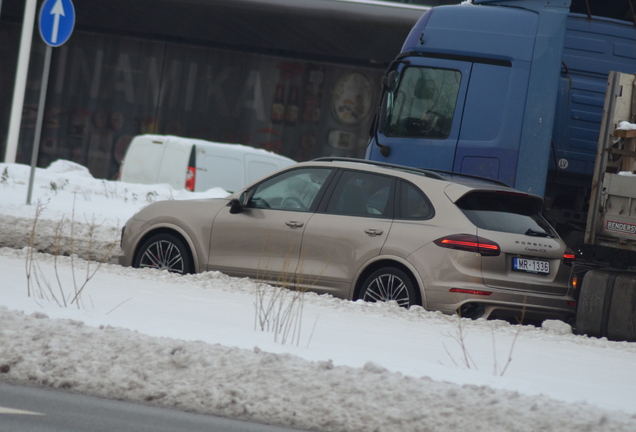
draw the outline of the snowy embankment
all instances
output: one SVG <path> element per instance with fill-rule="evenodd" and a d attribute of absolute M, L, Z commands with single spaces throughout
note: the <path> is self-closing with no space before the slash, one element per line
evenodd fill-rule
<path fill-rule="evenodd" d="M 551 321 L 542 328 L 510 325 L 501 321 L 461 320 L 416 308 L 407 311 L 392 304 L 353 302 L 307 293 L 301 299 L 291 334 L 283 344 L 281 335 L 261 330 L 256 304 L 267 304 L 280 290 L 213 272 L 185 276 L 105 264 L 84 284 L 98 264 L 70 257 L 30 253 L 19 244 L 0 249 L 0 380 L 36 384 L 103 396 L 310 430 L 331 431 L 555 431 L 636 431 L 636 345 L 572 335 L 568 325 Z M 161 188 L 100 181 L 83 174 L 75 179 L 67 164 L 65 173 L 38 172 L 34 197 L 48 202 L 39 219 L 52 221 L 50 225 L 37 223 L 37 234 L 54 246 L 56 224 L 62 216 L 69 219 L 75 199 L 75 217 L 104 220 L 97 238 L 105 243 L 119 240 L 107 237 L 144 203 L 138 197 Z M 7 166 L 10 179 L 0 185 L 0 220 L 18 219 L 27 227 L 32 220 L 33 206 L 23 205 L 26 193 L 24 166 L 0 164 L 0 175 Z M 74 237 L 74 253 L 87 255 L 87 244 Z M 0 232 L 2 242 L 19 230 L 5 224 Z M 62 190 L 51 191 L 50 181 L 69 180 Z M 176 197 L 175 191 L 158 191 L 155 199 Z M 118 194 L 108 197 L 98 191 L 117 188 Z"/>
<path fill-rule="evenodd" d="M 115 263 L 120 252 L 119 245 L 121 229 L 128 218 L 145 205 L 158 200 L 211 198 L 227 196 L 227 192 L 219 188 L 200 193 L 173 190 L 169 185 L 142 185 L 94 179 L 87 168 L 69 161 L 59 160 L 46 169 L 37 168 L 31 200 L 32 205 L 26 205 L 30 172 L 30 167 L 25 165 L 0 163 L 0 233 L 0 247 L 21 248 L 32 244 L 38 251 L 68 255 L 74 253 L 83 258 Z"/>

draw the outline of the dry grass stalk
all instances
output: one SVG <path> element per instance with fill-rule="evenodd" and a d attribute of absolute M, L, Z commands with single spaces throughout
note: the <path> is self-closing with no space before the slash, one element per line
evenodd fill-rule
<path fill-rule="evenodd" d="M 276 288 L 265 284 L 258 284 L 255 295 L 255 328 L 264 331 L 270 331 L 274 333 L 274 341 L 283 344 L 289 342 L 299 345 L 302 327 L 302 320 L 304 308 L 304 296 L 307 290 L 306 286 L 312 286 L 319 281 L 319 277 L 310 284 L 302 284 L 300 280 L 296 280 L 296 266 L 292 267 L 296 261 L 293 259 L 295 243 L 291 243 L 281 270 L 277 278 Z M 268 270 L 273 253 L 268 253 L 265 246 L 269 243 L 266 235 L 264 239 L 260 257 L 266 257 L 265 265 L 261 267 L 261 261 L 259 257 L 259 270 L 257 277 L 262 280 L 267 280 Z M 302 268 L 305 260 L 301 258 L 297 267 Z M 326 264 L 322 271 L 326 270 Z"/>
<path fill-rule="evenodd" d="M 39 201 L 36 203 L 34 220 L 31 229 L 30 237 L 25 259 L 25 266 L 27 282 L 27 297 L 36 297 L 44 300 L 56 302 L 61 307 L 67 307 L 70 302 L 66 300 L 71 299 L 70 304 L 75 303 L 79 309 L 82 303 L 81 295 L 89 281 L 93 278 L 104 262 L 109 258 L 117 244 L 116 240 L 111 244 L 107 252 L 94 269 L 91 270 L 91 257 L 95 231 L 103 224 L 96 224 L 93 218 L 89 226 L 88 259 L 86 261 L 86 275 L 80 287 L 78 287 L 76 273 L 74 247 L 74 225 L 75 203 L 74 199 L 70 228 L 71 232 L 71 269 L 74 291 L 70 296 L 66 296 L 58 267 L 58 258 L 60 254 L 64 228 L 67 221 L 64 215 L 56 225 L 54 232 L 53 264 L 59 298 L 55 293 L 53 287 L 49 282 L 37 259 L 35 241 L 38 222 L 46 206 Z"/>

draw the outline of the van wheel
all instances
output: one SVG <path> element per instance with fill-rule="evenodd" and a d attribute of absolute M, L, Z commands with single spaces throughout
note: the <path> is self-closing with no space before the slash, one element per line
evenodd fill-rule
<path fill-rule="evenodd" d="M 187 248 L 181 240 L 174 235 L 165 233 L 156 235 L 148 239 L 138 251 L 132 267 L 141 268 L 154 268 L 180 274 L 192 273 L 192 264 Z"/>
<path fill-rule="evenodd" d="M 365 281 L 362 286 L 360 293 L 359 298 L 365 301 L 374 302 L 381 302 L 396 301 L 399 306 L 407 308 L 414 305 L 419 305 L 418 297 L 415 290 L 415 286 L 411 278 L 403 271 L 394 267 L 384 267 L 372 273 Z"/>

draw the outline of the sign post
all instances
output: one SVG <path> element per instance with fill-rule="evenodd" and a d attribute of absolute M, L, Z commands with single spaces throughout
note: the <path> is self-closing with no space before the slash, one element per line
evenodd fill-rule
<path fill-rule="evenodd" d="M 32 150 L 31 167 L 27 199 L 27 204 L 30 205 L 31 201 L 33 185 L 39 151 L 44 112 L 50 69 L 52 51 L 52 47 L 58 47 L 64 44 L 70 37 L 73 31 L 75 22 L 75 12 L 73 4 L 71 0 L 46 0 L 41 7 L 38 21 L 40 34 L 44 42 L 47 44 L 43 71 L 41 85 L 33 146 Z"/>

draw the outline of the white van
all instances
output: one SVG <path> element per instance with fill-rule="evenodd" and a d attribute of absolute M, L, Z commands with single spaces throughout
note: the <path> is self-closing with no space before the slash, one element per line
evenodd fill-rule
<path fill-rule="evenodd" d="M 226 144 L 173 136 L 151 135 L 141 135 L 134 138 L 128 147 L 121 170 L 120 180 L 124 182 L 147 184 L 169 184 L 175 189 L 186 189 L 192 191 L 205 191 L 211 188 L 218 187 L 233 192 L 282 168 L 297 163 L 290 159 L 264 150 L 237 144 Z"/>

